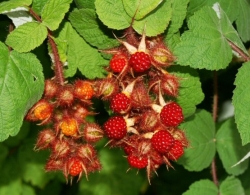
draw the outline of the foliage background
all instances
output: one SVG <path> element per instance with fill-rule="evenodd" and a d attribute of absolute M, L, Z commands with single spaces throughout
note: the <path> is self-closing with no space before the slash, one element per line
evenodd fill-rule
<path fill-rule="evenodd" d="M 23 122 L 24 113 L 40 98 L 43 90 L 42 84 L 44 78 L 51 78 L 54 74 L 51 68 L 50 49 L 44 40 L 47 35 L 35 36 L 36 44 L 30 42 L 32 37 L 23 37 L 21 43 L 14 37 L 8 36 L 11 20 L 4 14 L 0 14 L 0 46 L 1 60 L 0 65 L 4 67 L 5 54 L 7 46 L 15 48 L 11 55 L 11 59 L 19 59 L 21 66 L 24 59 L 28 59 L 28 70 L 33 73 L 40 83 L 21 85 L 24 81 L 14 69 L 3 70 L 0 74 L 1 92 L 1 112 L 11 114 L 1 116 L 0 137 L 2 141 L 0 145 L 0 195 L 40 195 L 44 194 L 53 195 L 67 194 L 74 195 L 86 194 L 100 195 L 104 194 L 117 195 L 145 195 L 154 194 L 158 195 L 197 194 L 205 193 L 209 195 L 218 194 L 218 188 L 212 183 L 211 164 L 215 157 L 220 194 L 250 194 L 250 187 L 248 159 L 234 168 L 230 167 L 240 160 L 249 150 L 249 94 L 249 62 L 244 62 L 242 58 L 232 57 L 232 50 L 228 41 L 232 42 L 246 55 L 249 47 L 250 33 L 250 24 L 248 20 L 250 13 L 250 4 L 249 0 L 232 1 L 196 0 L 174 1 L 166 0 L 158 7 L 159 1 L 152 1 L 151 5 L 144 5 L 145 10 L 138 14 L 133 27 L 137 32 L 141 32 L 147 19 L 147 35 L 152 36 L 163 33 L 165 37 L 165 41 L 178 58 L 177 62 L 180 66 L 173 67 L 169 71 L 183 78 L 187 78 L 188 82 L 183 81 L 180 96 L 177 100 L 183 107 L 186 118 L 181 127 L 186 133 L 192 145 L 178 162 L 173 164 L 175 169 L 168 170 L 163 165 L 158 171 L 158 176 L 154 175 L 149 186 L 144 170 L 125 172 L 129 167 L 122 151 L 118 149 L 110 149 L 104 146 L 107 140 L 100 141 L 97 146 L 103 167 L 102 172 L 89 175 L 89 182 L 83 177 L 79 183 L 74 182 L 70 185 L 66 184 L 61 173 L 46 173 L 43 168 L 49 154 L 48 151 L 38 152 L 33 151 L 37 135 L 41 127 L 31 123 Z M 65 73 L 69 80 L 86 77 L 92 79 L 105 76 L 104 66 L 108 65 L 109 56 L 102 56 L 98 50 L 119 45 L 112 33 L 122 36 L 122 30 L 128 27 L 135 8 L 132 0 L 124 1 L 116 1 L 101 0 L 91 1 L 77 0 L 71 3 L 69 9 L 62 5 L 65 10 L 55 8 L 45 0 L 33 0 L 32 7 L 35 11 L 46 18 L 46 13 L 42 11 L 44 5 L 51 6 L 54 17 L 62 20 L 49 21 L 50 17 L 43 23 L 54 32 L 55 40 L 59 49 L 61 60 L 68 63 L 68 68 Z M 218 108 L 219 117 L 226 113 L 222 110 L 224 103 L 233 100 L 236 115 L 215 123 L 212 117 L 214 89 L 216 84 L 218 88 L 219 103 Z M 101 124 L 107 119 L 108 113 L 101 101 L 96 100 L 94 104 L 96 111 L 100 113 L 95 119 Z M 215 2 L 219 2 L 221 7 L 220 11 L 216 13 L 211 7 Z M 12 87 L 9 94 L 2 85 Z M 61 2 L 69 5 L 70 1 Z M 15 67 L 16 61 L 10 67 Z M 16 0 L 15 3 L 25 2 Z M 35 54 L 36 60 L 30 53 Z M 65 46 L 65 39 L 69 46 Z M 3 82 L 2 78 L 9 78 Z M 215 75 L 218 79 L 215 84 Z M 33 69 L 34 64 L 38 65 Z"/>

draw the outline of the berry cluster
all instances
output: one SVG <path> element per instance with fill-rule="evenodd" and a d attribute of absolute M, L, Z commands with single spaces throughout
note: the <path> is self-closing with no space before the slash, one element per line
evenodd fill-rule
<path fill-rule="evenodd" d="M 103 132 L 100 126 L 95 123 L 88 122 L 87 117 L 96 114 L 91 111 L 91 99 L 94 94 L 94 88 L 92 82 L 85 80 L 77 80 L 72 84 L 59 85 L 53 80 L 46 80 L 43 98 L 34 105 L 29 111 L 26 116 L 27 121 L 41 122 L 39 123 L 45 127 L 39 134 L 35 147 L 35 150 L 50 149 L 51 153 L 45 167 L 46 171 L 50 171 L 61 170 L 67 179 L 70 175 L 71 180 L 77 175 L 79 180 L 84 173 L 87 177 L 88 173 L 102 169 L 94 147 L 92 145 L 103 137 Z"/>
<path fill-rule="evenodd" d="M 172 168 L 171 161 L 175 161 L 182 156 L 184 152 L 184 148 L 188 146 L 188 142 L 183 131 L 178 128 L 179 124 L 183 122 L 184 118 L 180 105 L 173 100 L 178 96 L 179 83 L 179 79 L 165 70 L 168 67 L 173 63 L 174 59 L 173 55 L 165 45 L 160 37 L 158 37 L 147 40 L 144 32 L 141 37 L 130 32 L 126 34 L 124 41 L 118 39 L 121 44 L 120 47 L 104 51 L 112 55 L 108 69 L 109 73 L 108 78 L 101 80 L 98 86 L 104 86 L 106 90 L 102 87 L 101 92 L 96 93 L 109 102 L 113 115 L 104 123 L 103 127 L 105 135 L 109 138 L 108 144 L 112 147 L 120 147 L 124 149 L 128 162 L 131 167 L 141 169 L 146 167 L 148 178 L 150 180 L 151 173 L 157 169 L 160 165 L 164 164 Z M 165 102 L 164 98 L 169 100 Z"/>

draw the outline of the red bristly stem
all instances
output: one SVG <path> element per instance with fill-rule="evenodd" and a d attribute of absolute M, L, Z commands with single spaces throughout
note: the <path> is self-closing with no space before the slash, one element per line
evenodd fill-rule
<path fill-rule="evenodd" d="M 218 109 L 218 78 L 217 73 L 215 70 L 213 73 L 213 88 L 214 86 L 213 95 L 213 107 L 212 114 L 214 122 L 216 123 L 217 119 Z M 213 181 L 216 186 L 218 186 L 218 181 L 216 169 L 216 165 L 215 158 L 214 158 L 211 164 L 211 169 Z"/>
<path fill-rule="evenodd" d="M 232 42 L 229 40 L 227 40 L 232 49 L 236 52 L 242 57 L 244 61 L 250 61 L 250 57 L 236 45 Z"/>
<path fill-rule="evenodd" d="M 52 31 L 51 32 L 48 28 L 48 41 L 51 47 L 54 58 L 54 60 L 55 70 L 54 68 L 55 76 L 57 81 L 60 85 L 64 85 L 64 80 L 63 69 L 63 65 L 61 61 L 60 60 L 59 53 L 55 42 L 53 38 Z M 36 14 L 32 8 L 30 8 L 29 11 L 32 16 L 39 22 L 42 22 L 41 18 Z"/>

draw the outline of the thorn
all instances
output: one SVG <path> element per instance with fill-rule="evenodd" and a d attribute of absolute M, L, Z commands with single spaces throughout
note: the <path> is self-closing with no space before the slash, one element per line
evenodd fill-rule
<path fill-rule="evenodd" d="M 128 43 L 117 38 L 115 34 L 113 32 L 113 34 L 118 41 L 125 46 L 129 53 L 132 54 L 138 51 L 137 50 L 133 45 L 132 45 Z"/>
<path fill-rule="evenodd" d="M 146 169 L 147 173 L 147 177 L 149 184 L 150 186 L 151 184 L 150 178 L 151 170 L 151 162 L 149 158 L 148 159 L 148 164 Z"/>
<path fill-rule="evenodd" d="M 109 145 L 113 140 L 109 140 L 104 146 L 105 147 Z"/>
<path fill-rule="evenodd" d="M 161 88 L 160 83 L 159 81 L 159 102 L 162 107 L 166 105 L 166 103 L 161 92 Z"/>
<path fill-rule="evenodd" d="M 128 168 L 126 172 L 127 173 L 129 173 L 127 172 L 131 170 L 131 168 Z"/>
<path fill-rule="evenodd" d="M 145 39 L 146 35 L 146 23 L 145 23 L 143 31 L 141 40 L 138 47 L 138 51 L 146 52 L 146 43 Z"/>

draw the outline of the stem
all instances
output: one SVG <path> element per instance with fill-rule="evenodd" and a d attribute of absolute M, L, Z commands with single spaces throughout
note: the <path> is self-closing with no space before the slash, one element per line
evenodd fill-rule
<path fill-rule="evenodd" d="M 217 73 L 215 70 L 213 73 L 213 88 L 214 86 L 213 95 L 213 107 L 212 114 L 214 122 L 216 123 L 217 119 L 218 109 L 218 78 Z M 213 181 L 216 186 L 218 186 L 218 180 L 217 176 L 216 165 L 215 158 L 214 158 L 211 164 L 211 170 Z"/>
<path fill-rule="evenodd" d="M 64 85 L 63 65 L 60 60 L 59 53 L 55 42 L 53 38 L 52 31 L 51 31 L 48 29 L 47 28 L 48 32 L 48 36 L 47 36 L 49 44 L 50 44 L 54 58 L 55 70 L 54 68 L 55 77 L 57 81 L 60 85 Z M 29 11 L 32 16 L 39 22 L 41 23 L 42 21 L 38 14 L 36 14 L 32 8 L 29 8 Z"/>
<path fill-rule="evenodd" d="M 55 76 L 57 81 L 60 85 L 64 85 L 64 80 L 63 69 L 63 65 L 61 61 L 60 60 L 60 59 L 57 47 L 55 42 L 52 37 L 52 33 L 49 29 L 48 31 L 48 41 L 51 46 L 52 52 L 54 56 L 55 70 L 54 68 Z"/>
<path fill-rule="evenodd" d="M 9 26 L 9 33 L 10 33 L 14 30 L 14 26 L 12 22 Z M 8 47 L 8 50 L 11 51 L 12 51 L 12 49 L 9 45 Z"/>
<path fill-rule="evenodd" d="M 232 49 L 236 52 L 242 57 L 244 61 L 250 61 L 250 57 L 236 45 L 232 42 L 229 40 L 227 40 Z"/>

